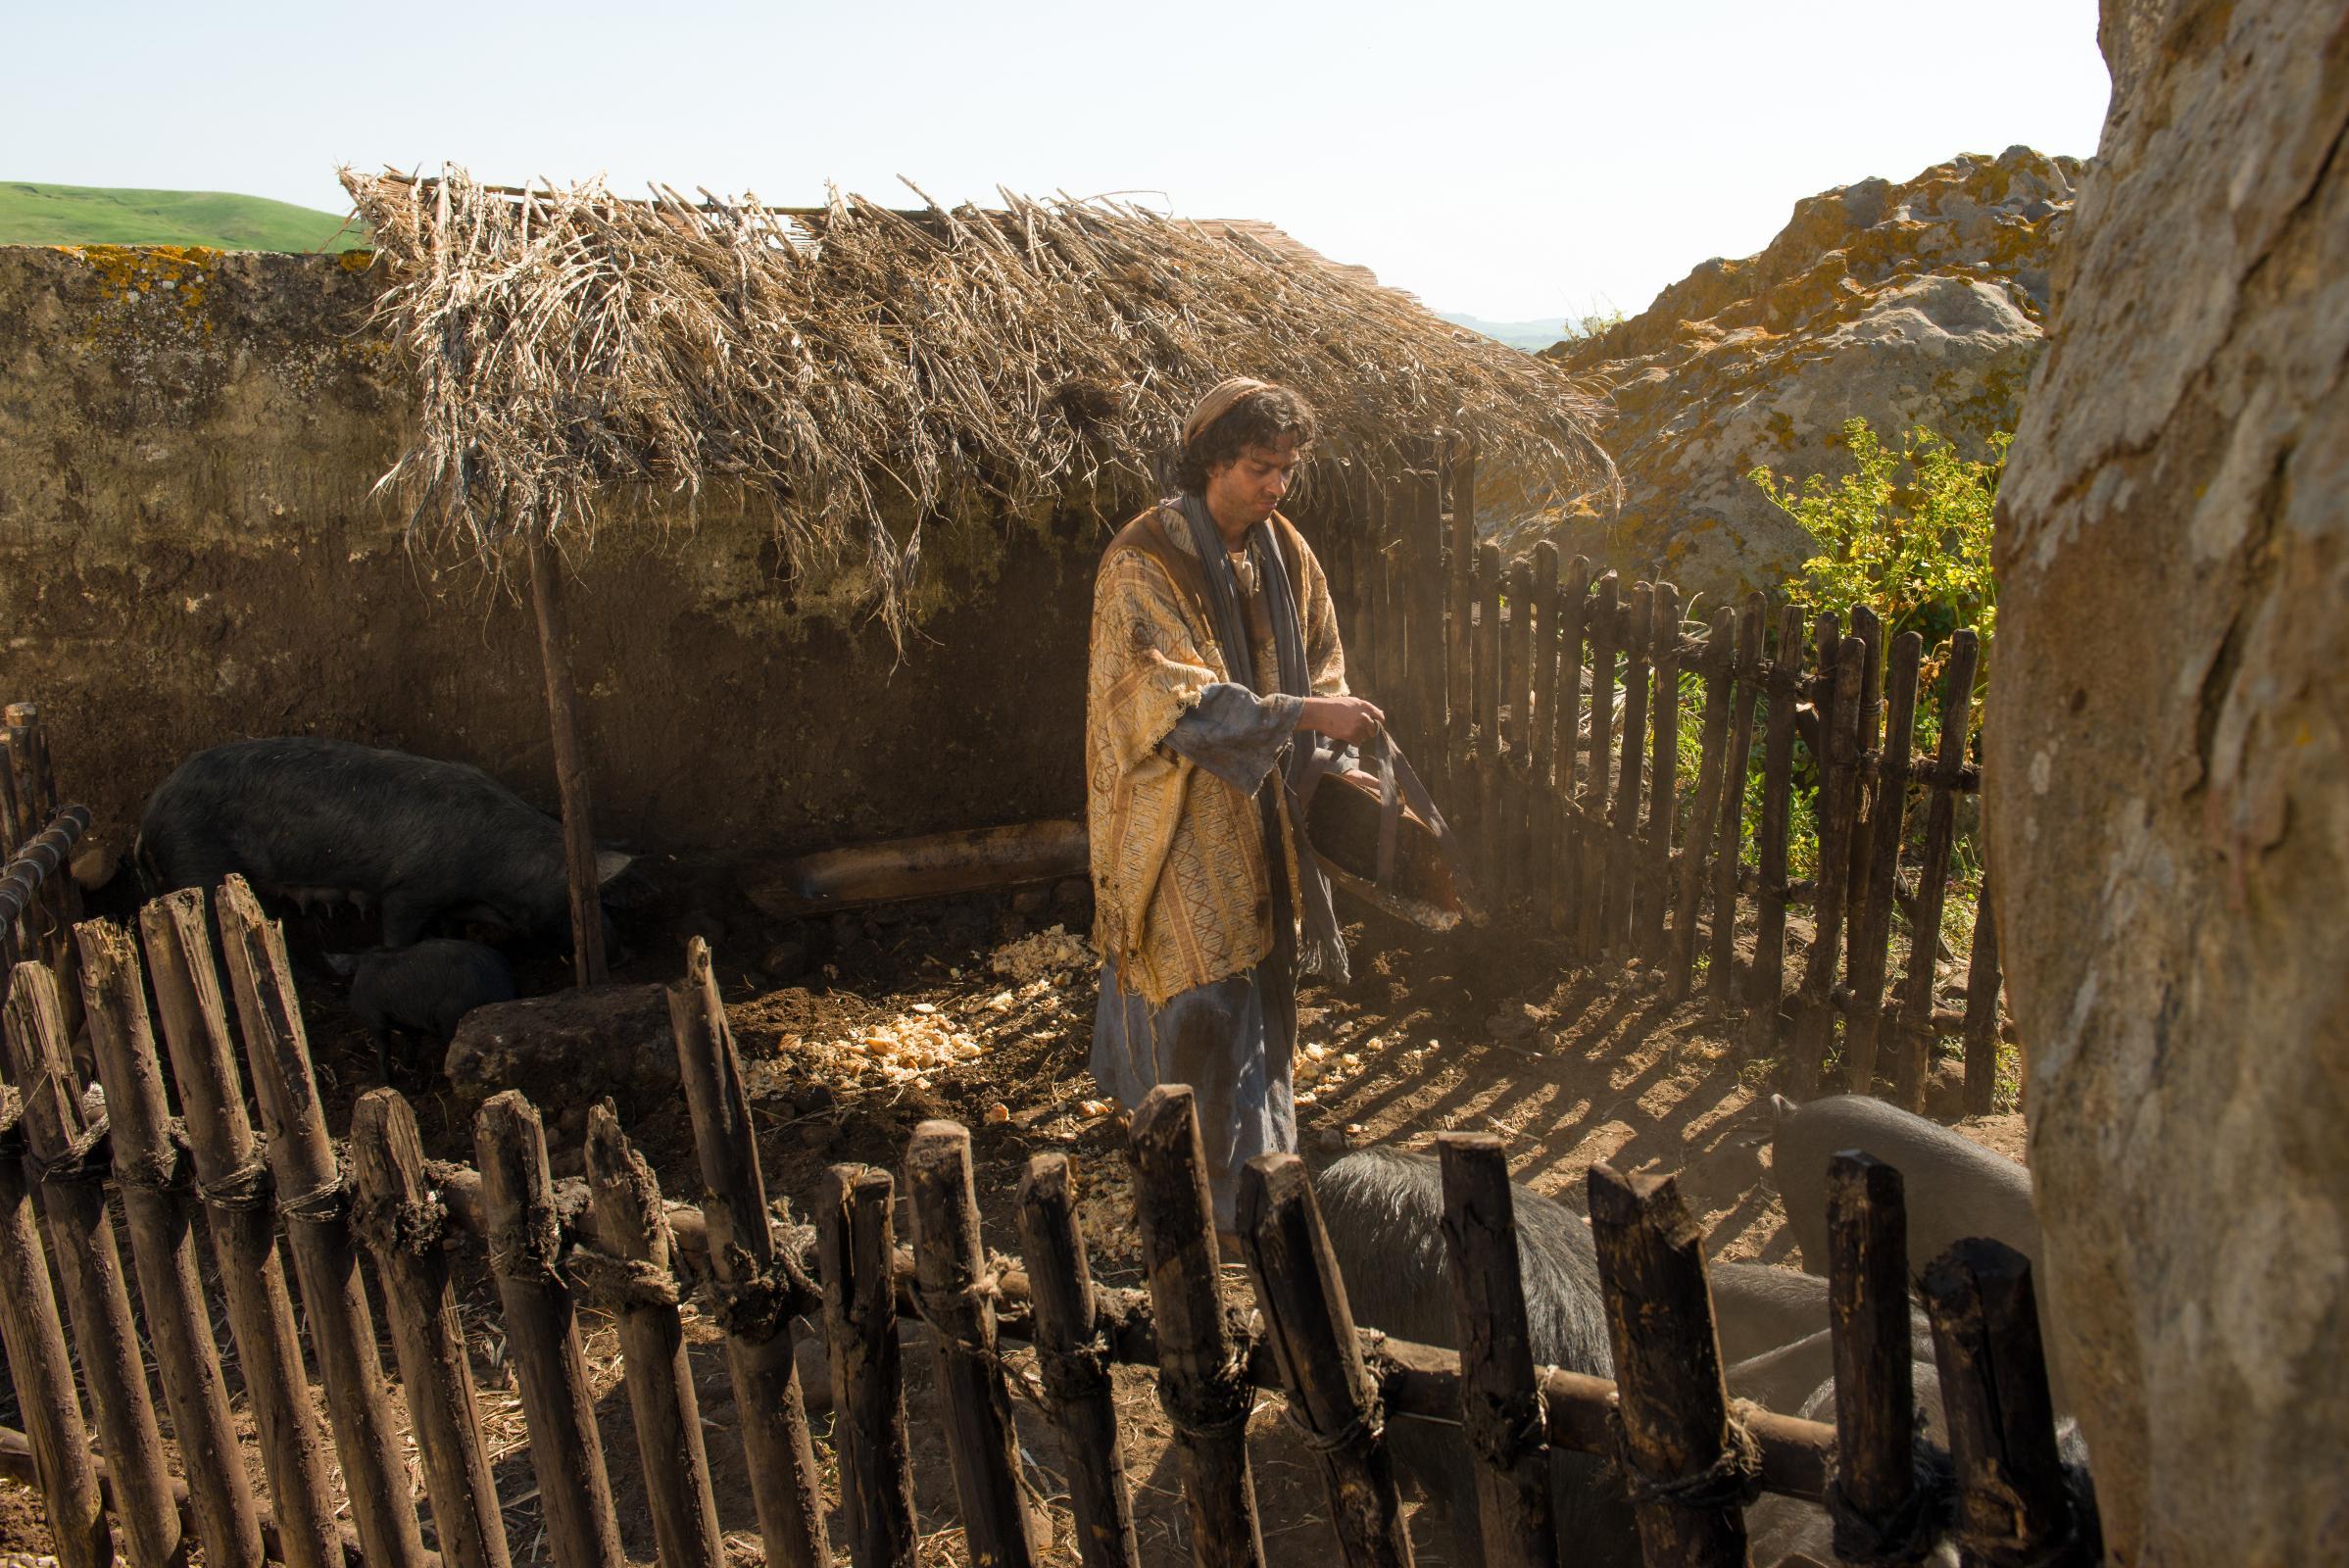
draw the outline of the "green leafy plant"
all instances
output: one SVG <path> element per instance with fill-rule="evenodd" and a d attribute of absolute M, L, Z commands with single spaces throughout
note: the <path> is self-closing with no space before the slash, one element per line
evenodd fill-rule
<path fill-rule="evenodd" d="M 1989 565 L 1993 503 L 2012 436 L 2003 430 L 1989 436 L 1990 460 L 1967 460 L 1950 441 L 1922 426 L 1907 431 L 1897 451 L 1887 448 L 1864 418 L 1853 417 L 1841 427 L 1854 471 L 1835 479 L 1816 473 L 1799 482 L 1758 466 L 1749 477 L 1821 546 L 1788 593 L 1814 613 L 1831 611 L 1847 619 L 1854 606 L 1868 605 L 1884 619 L 1887 638 L 1915 629 L 1931 650 L 1960 626 L 1974 628 L 1986 639 L 1994 629 L 1996 587 Z"/>

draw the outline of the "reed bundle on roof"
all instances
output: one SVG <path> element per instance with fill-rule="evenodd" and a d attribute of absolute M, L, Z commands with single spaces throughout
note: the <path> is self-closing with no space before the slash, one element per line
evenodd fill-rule
<path fill-rule="evenodd" d="M 609 488 L 633 481 L 697 496 L 706 483 L 730 482 L 768 498 L 795 560 L 862 557 L 891 633 L 902 633 L 923 524 L 984 500 L 1022 512 L 1081 489 L 1126 496 L 1150 491 L 1199 390 L 1241 371 L 1296 386 L 1322 411 L 1322 455 L 1376 478 L 1400 469 L 1400 442 L 1441 426 L 1472 436 L 1489 465 L 1556 499 L 1615 482 L 1611 465 L 1592 438 L 1598 403 L 1555 367 L 1449 325 L 1361 270 L 1338 267 L 1261 223 L 1178 220 L 1110 200 L 1038 202 L 1004 192 L 1003 209 L 893 211 L 853 195 L 793 211 L 654 187 L 650 200 L 620 201 L 601 182 L 521 190 L 484 186 L 454 168 L 435 180 L 343 171 L 343 180 L 390 265 L 380 312 L 421 377 L 416 437 L 385 480 L 413 504 L 412 527 L 441 527 L 493 557 L 516 533 L 559 542 L 590 538 Z"/>

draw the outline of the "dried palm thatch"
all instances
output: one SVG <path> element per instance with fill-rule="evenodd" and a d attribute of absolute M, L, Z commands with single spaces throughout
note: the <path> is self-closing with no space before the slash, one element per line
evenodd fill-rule
<path fill-rule="evenodd" d="M 1005 193 L 1003 209 L 893 211 L 853 196 L 795 211 L 656 187 L 650 200 L 620 201 L 601 183 L 517 190 L 480 185 L 456 169 L 433 180 L 342 172 L 390 268 L 380 313 L 419 372 L 422 397 L 417 436 L 384 482 L 409 498 L 415 529 L 447 531 L 496 560 L 509 537 L 536 532 L 557 544 L 590 539 L 612 486 L 639 482 L 696 497 L 713 481 L 768 497 L 794 560 L 862 559 L 892 634 L 902 633 L 924 524 L 989 503 L 1021 513 L 1080 491 L 1122 499 L 1150 490 L 1198 391 L 1240 370 L 1297 387 L 1323 412 L 1321 455 L 1372 476 L 1398 470 L 1401 440 L 1442 426 L 1471 435 L 1486 460 L 1561 496 L 1615 483 L 1611 465 L 1591 437 L 1597 403 L 1555 367 L 1454 328 L 1360 270 L 1338 268 L 1261 224 L 1179 221 L 1112 201 L 1033 201 Z"/>

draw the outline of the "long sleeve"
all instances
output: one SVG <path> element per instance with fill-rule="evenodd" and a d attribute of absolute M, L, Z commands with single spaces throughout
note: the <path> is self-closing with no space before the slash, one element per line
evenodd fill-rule
<path fill-rule="evenodd" d="M 1252 795 L 1274 765 L 1296 729 L 1303 699 L 1287 693 L 1263 697 L 1236 683 L 1218 682 L 1205 687 L 1195 706 L 1185 712 L 1165 736 L 1164 745 L 1246 794 Z"/>

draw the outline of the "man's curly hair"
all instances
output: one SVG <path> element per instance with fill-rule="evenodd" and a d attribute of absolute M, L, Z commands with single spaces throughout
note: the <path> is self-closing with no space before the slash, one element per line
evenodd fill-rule
<path fill-rule="evenodd" d="M 1173 479 L 1180 491 L 1203 494 L 1209 475 L 1238 459 L 1253 446 L 1276 451 L 1293 437 L 1300 454 L 1309 449 L 1318 434 L 1318 419 L 1313 408 L 1301 395 L 1285 387 L 1268 386 L 1244 395 L 1183 447 L 1173 469 Z"/>

